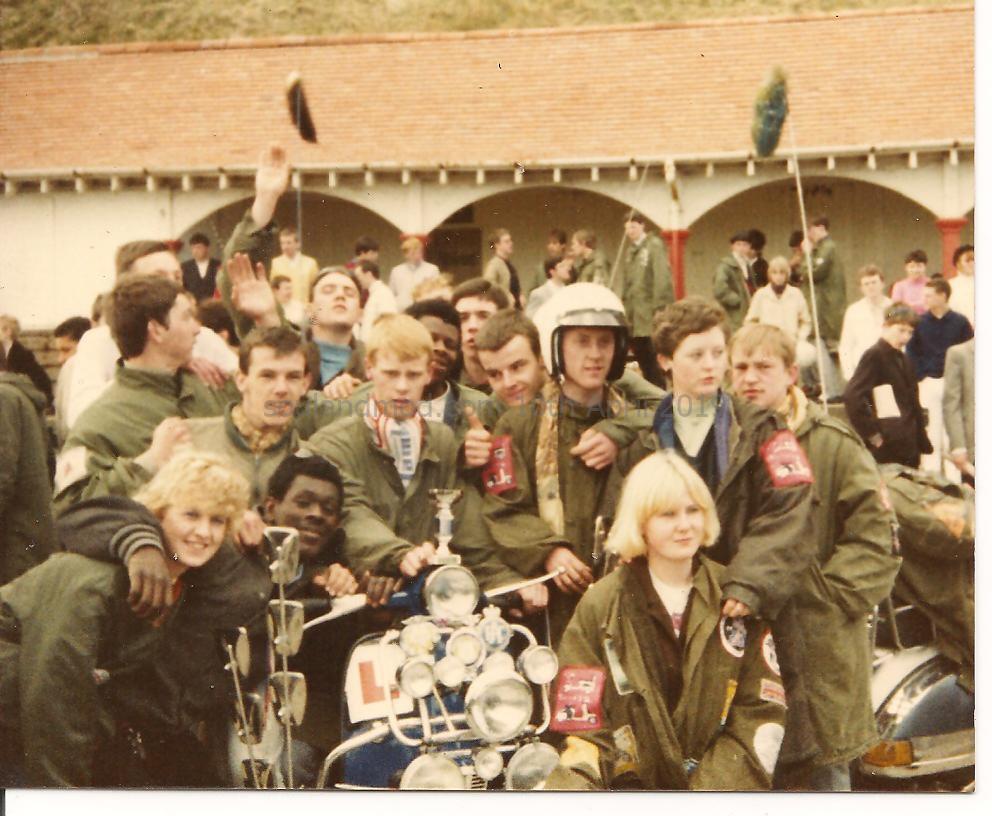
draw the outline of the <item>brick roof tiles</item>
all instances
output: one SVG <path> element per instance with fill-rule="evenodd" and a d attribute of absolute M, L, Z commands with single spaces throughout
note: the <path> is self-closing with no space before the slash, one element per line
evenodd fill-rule
<path fill-rule="evenodd" d="M 771 65 L 781 64 L 788 73 L 793 122 L 799 147 L 813 148 L 974 138 L 974 8 L 970 6 L 592 28 L 168 43 L 22 50 L 0 53 L 0 169 L 231 166 L 254 164 L 260 145 L 275 139 L 291 146 L 294 162 L 341 164 L 391 161 L 411 165 L 649 156 L 749 150 L 753 99 Z M 321 144 L 305 145 L 296 138 L 286 111 L 284 81 L 293 68 L 302 72 Z"/>

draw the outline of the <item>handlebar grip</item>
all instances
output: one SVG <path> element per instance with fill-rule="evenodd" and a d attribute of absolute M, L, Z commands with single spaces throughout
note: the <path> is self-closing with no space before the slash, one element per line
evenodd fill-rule
<path fill-rule="evenodd" d="M 309 598 L 302 599 L 305 621 L 326 613 L 330 611 L 333 599 L 328 595 L 323 597 Z"/>

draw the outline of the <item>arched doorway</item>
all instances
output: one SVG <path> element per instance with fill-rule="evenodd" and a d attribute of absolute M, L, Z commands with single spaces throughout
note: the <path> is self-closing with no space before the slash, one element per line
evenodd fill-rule
<path fill-rule="evenodd" d="M 612 263 L 623 235 L 623 218 L 629 206 L 607 196 L 578 188 L 555 186 L 529 186 L 484 197 L 454 212 L 429 235 L 428 258 L 453 274 L 458 282 L 480 274 L 489 256 L 488 242 L 491 232 L 501 227 L 509 230 L 514 240 L 513 262 L 525 290 L 544 282 L 543 264 L 547 239 L 551 228 L 561 228 L 568 235 L 578 229 L 590 229 L 596 234 L 599 246 Z M 649 224 L 649 229 L 657 229 L 657 225 Z"/>
<path fill-rule="evenodd" d="M 941 256 L 941 241 L 933 213 L 911 199 L 884 187 L 842 177 L 811 177 L 803 180 L 807 218 L 827 215 L 846 274 L 849 300 L 858 298 L 857 269 L 871 262 L 883 268 L 887 287 L 902 276 L 904 255 L 917 247 L 925 250 L 938 270 Z M 763 231 L 768 239 L 763 255 L 769 259 L 777 255 L 789 256 L 788 240 L 791 232 L 800 228 L 801 222 L 794 182 L 788 179 L 752 188 L 733 196 L 708 211 L 690 226 L 691 235 L 686 247 L 686 290 L 688 294 L 711 295 L 713 275 L 719 261 L 729 250 L 729 239 L 737 231 L 754 227 Z"/>
<path fill-rule="evenodd" d="M 321 267 L 336 264 L 343 264 L 352 259 L 355 239 L 366 234 L 379 241 L 381 249 L 379 263 L 385 278 L 391 268 L 402 261 L 398 240 L 399 230 L 390 222 L 367 208 L 333 196 L 310 192 L 302 192 L 302 241 L 304 253 L 314 257 Z M 194 232 L 202 232 L 210 238 L 212 254 L 220 258 L 224 245 L 251 204 L 251 198 L 246 198 L 220 208 L 191 226 L 180 236 L 186 243 Z M 275 221 L 282 226 L 296 225 L 298 216 L 296 195 L 287 194 L 280 200 L 275 213 Z M 188 255 L 184 249 L 183 260 Z"/>

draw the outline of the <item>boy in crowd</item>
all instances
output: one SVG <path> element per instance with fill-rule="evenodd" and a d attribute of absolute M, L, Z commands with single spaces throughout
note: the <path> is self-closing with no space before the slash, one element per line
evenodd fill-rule
<path fill-rule="evenodd" d="M 973 245 L 965 244 L 956 248 L 953 255 L 953 265 L 957 274 L 949 280 L 951 291 L 949 302 L 951 309 L 965 316 L 974 327 L 975 320 L 975 251 Z"/>
<path fill-rule="evenodd" d="M 436 265 L 424 260 L 424 247 L 422 242 L 417 236 L 407 236 L 400 247 L 406 261 L 392 268 L 389 277 L 389 287 L 394 296 L 397 310 L 403 311 L 415 300 L 414 291 L 418 286 L 439 276 L 441 272 Z"/>
<path fill-rule="evenodd" d="M 310 344 L 308 367 L 311 374 L 311 388 L 333 398 L 333 382 L 340 377 L 361 381 L 364 376 L 364 361 L 365 351 L 363 343 L 354 337 L 354 328 L 361 316 L 360 287 L 354 272 L 339 266 L 325 268 L 319 272 L 312 287 L 309 307 L 310 327 L 303 335 Z"/>
<path fill-rule="evenodd" d="M 850 305 L 845 312 L 838 351 L 841 370 L 845 380 L 850 380 L 864 352 L 878 341 L 884 320 L 885 312 L 892 302 L 884 293 L 884 283 L 882 273 L 878 266 L 870 264 L 859 269 L 859 283 L 863 298 Z"/>
<path fill-rule="evenodd" d="M 459 382 L 481 391 L 488 392 L 489 386 L 487 378 L 480 362 L 476 344 L 476 335 L 487 320 L 498 311 L 510 307 L 510 300 L 506 291 L 501 287 L 481 278 L 473 278 L 457 286 L 452 294 L 451 302 L 461 318 L 461 336 L 462 370 Z"/>
<path fill-rule="evenodd" d="M 544 271 L 546 282 L 532 291 L 527 302 L 525 313 L 527 317 L 533 318 L 539 308 L 559 292 L 574 281 L 574 265 L 571 257 L 565 256 L 558 259 L 549 258 L 544 263 Z"/>
<path fill-rule="evenodd" d="M 293 298 L 304 303 L 308 303 L 313 281 L 318 272 L 318 262 L 312 257 L 302 254 L 299 235 L 294 226 L 289 225 L 279 230 L 279 243 L 281 251 L 280 255 L 272 259 L 271 270 L 272 277 L 279 275 L 288 277 L 292 283 Z"/>
<path fill-rule="evenodd" d="M 59 513 L 83 498 L 108 495 L 128 495 L 154 475 L 189 438 L 182 418 L 217 416 L 237 393 L 230 381 L 223 391 L 208 388 L 186 370 L 200 329 L 191 297 L 174 280 L 152 275 L 128 275 L 119 280 L 109 298 L 110 329 L 125 363 L 116 369 L 114 382 L 85 410 L 72 427 L 56 466 L 54 510 Z"/>
<path fill-rule="evenodd" d="M 378 265 L 371 261 L 363 260 L 357 264 L 354 271 L 363 291 L 366 295 L 362 311 L 362 315 L 359 331 L 359 338 L 363 341 L 367 339 L 376 320 L 383 314 L 394 313 L 398 312 L 396 300 L 393 293 L 387 285 L 380 280 L 380 273 Z"/>
<path fill-rule="evenodd" d="M 918 315 L 922 315 L 927 309 L 924 290 L 928 279 L 927 268 L 928 258 L 926 253 L 921 249 L 917 249 L 908 253 L 904 260 L 905 278 L 895 283 L 892 288 L 891 295 L 893 302 L 903 302 L 910 306 Z"/>
<path fill-rule="evenodd" d="M 673 449 L 694 467 L 715 497 L 721 533 L 709 553 L 713 559 L 728 566 L 723 579 L 723 614 L 730 619 L 755 614 L 771 624 L 789 705 L 787 729 L 779 761 L 786 765 L 803 761 L 814 753 L 804 683 L 806 670 L 793 599 L 817 553 L 812 535 L 813 475 L 800 446 L 781 418 L 725 393 L 722 387 L 728 367 L 727 344 L 730 333 L 725 311 L 715 303 L 691 296 L 669 306 L 656 318 L 654 340 L 659 363 L 672 377 L 672 391 L 660 403 L 650 431 L 642 433 L 638 442 L 620 456 L 625 473 L 631 464 L 658 449 Z"/>
<path fill-rule="evenodd" d="M 775 326 L 746 326 L 732 337 L 730 352 L 734 393 L 753 405 L 777 413 L 795 434 L 810 463 L 819 501 L 812 506 L 816 558 L 794 596 L 809 672 L 806 677 L 812 725 L 819 753 L 814 766 L 796 770 L 811 772 L 806 779 L 792 781 L 817 790 L 851 790 L 849 763 L 879 740 L 868 687 L 871 673 L 867 619 L 874 606 L 889 595 L 900 561 L 892 552 L 891 513 L 882 505 L 878 468 L 859 438 L 846 424 L 832 418 L 822 407 L 809 401 L 795 384 L 798 374 L 793 341 Z"/>
<path fill-rule="evenodd" d="M 189 242 L 191 259 L 181 264 L 182 282 L 185 289 L 192 294 L 196 301 L 213 298 L 216 290 L 216 277 L 221 264 L 218 259 L 210 257 L 210 240 L 203 232 L 196 232 L 191 237 Z"/>
<path fill-rule="evenodd" d="M 610 287 L 621 297 L 631 334 L 631 346 L 644 378 L 659 387 L 662 383 L 662 376 L 651 348 L 652 321 L 655 312 L 674 301 L 674 292 L 671 271 L 663 241 L 655 234 L 647 232 L 647 219 L 638 212 L 629 212 L 625 221 L 626 247 L 615 276 L 617 280 L 611 280 Z"/>
<path fill-rule="evenodd" d="M 793 343 L 807 343 L 812 326 L 809 310 L 800 290 L 788 283 L 789 270 L 788 261 L 780 256 L 772 259 L 766 270 L 768 283 L 755 291 L 746 315 L 744 322 L 776 326 L 788 335 Z"/>
<path fill-rule="evenodd" d="M 592 230 L 578 230 L 573 234 L 569 250 L 575 259 L 575 274 L 577 282 L 588 282 L 608 286 L 610 282 L 610 266 L 603 252 L 597 248 L 597 238 Z"/>
<path fill-rule="evenodd" d="M 738 328 L 742 325 L 749 310 L 753 290 L 751 284 L 748 260 L 751 246 L 747 232 L 737 232 L 730 239 L 730 254 L 721 259 L 714 276 L 713 289 L 713 297 L 726 310 L 732 331 Z"/>
<path fill-rule="evenodd" d="M 485 266 L 481 277 L 486 281 L 500 288 L 511 298 L 516 308 L 521 308 L 521 286 L 517 271 L 510 260 L 514 249 L 513 239 L 508 230 L 500 228 L 494 231 L 490 239 L 489 245 L 493 254 Z"/>
<path fill-rule="evenodd" d="M 863 354 L 853 375 L 844 392 L 844 403 L 849 420 L 878 463 L 899 463 L 914 468 L 919 468 L 921 455 L 932 453 L 933 448 L 926 433 L 926 424 L 920 400 L 915 367 L 904 351 L 912 336 L 919 319 L 914 309 L 906 303 L 895 302 L 886 310 L 880 340 Z"/>
<path fill-rule="evenodd" d="M 67 410 L 71 398 L 70 394 L 71 382 L 77 358 L 76 354 L 81 337 L 93 326 L 89 318 L 80 316 L 68 318 L 58 325 L 53 333 L 55 347 L 58 354 L 58 361 L 61 366 L 56 383 L 54 400 L 55 410 L 55 428 L 56 436 L 59 441 L 64 441 L 68 432 Z"/>
<path fill-rule="evenodd" d="M 925 469 L 940 473 L 944 467 L 944 459 L 948 449 L 945 437 L 942 406 L 944 367 L 947 352 L 951 347 L 967 341 L 975 335 L 966 317 L 950 309 L 948 302 L 951 291 L 949 283 L 943 277 L 937 276 L 927 281 L 924 288 L 924 300 L 927 310 L 921 317 L 911 338 L 906 347 L 906 354 L 913 363 L 919 383 L 920 403 L 928 414 L 927 433 L 934 450 L 933 456 L 924 457 L 922 465 Z"/>
<path fill-rule="evenodd" d="M 464 565 L 474 572 L 483 588 L 516 582 L 521 576 L 500 562 L 481 519 L 478 493 L 458 477 L 458 445 L 452 431 L 443 424 L 425 421 L 419 412 L 423 391 L 429 381 L 434 346 L 429 331 L 409 315 L 386 315 L 375 325 L 367 348 L 366 367 L 372 386 L 366 410 L 322 428 L 309 439 L 304 448 L 331 461 L 340 469 L 345 485 L 345 561 L 355 574 L 367 571 L 398 577 L 414 577 L 432 562 L 435 512 L 431 489 L 463 489 L 463 496 L 455 506 L 453 550 L 462 555 Z"/>
<path fill-rule="evenodd" d="M 308 323 L 306 306 L 304 302 L 294 299 L 291 279 L 283 274 L 272 276 L 271 284 L 276 301 L 281 307 L 286 319 L 295 327 L 301 331 L 305 329 Z"/>

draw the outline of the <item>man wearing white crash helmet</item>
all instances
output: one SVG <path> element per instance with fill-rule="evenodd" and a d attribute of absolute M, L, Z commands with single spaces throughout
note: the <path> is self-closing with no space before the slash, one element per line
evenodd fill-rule
<path fill-rule="evenodd" d="M 563 572 L 555 578 L 550 605 L 552 647 L 556 644 L 580 596 L 593 580 L 592 559 L 594 523 L 620 482 L 613 468 L 593 469 L 570 453 L 587 430 L 605 418 L 634 411 L 612 383 L 623 374 L 629 335 L 622 303 L 607 287 L 583 282 L 566 288 L 535 314 L 543 359 L 548 365 L 550 377 L 534 401 L 509 408 L 494 426 L 491 459 L 482 471 L 485 519 L 504 560 L 528 577 L 563 568 Z"/>

